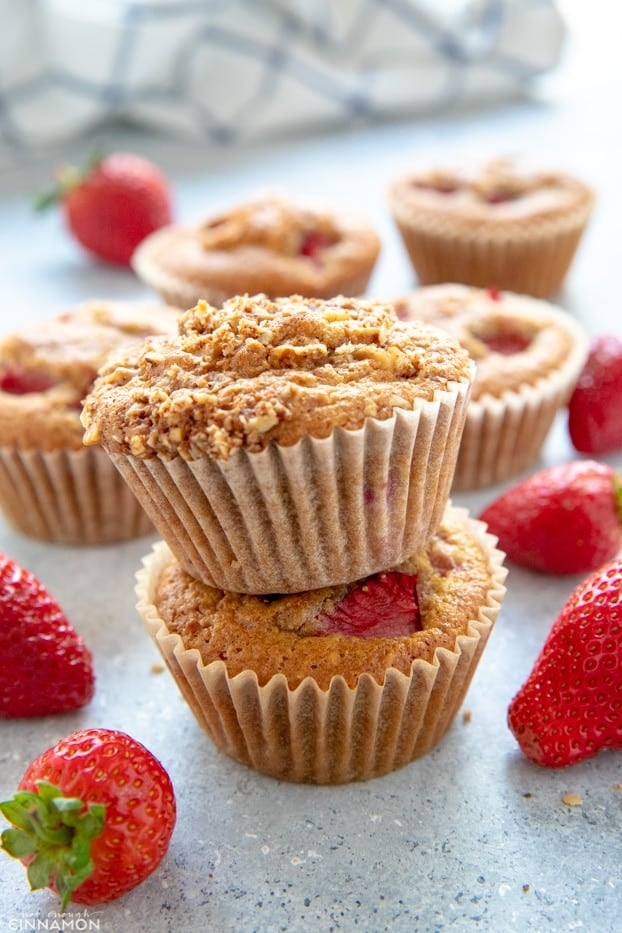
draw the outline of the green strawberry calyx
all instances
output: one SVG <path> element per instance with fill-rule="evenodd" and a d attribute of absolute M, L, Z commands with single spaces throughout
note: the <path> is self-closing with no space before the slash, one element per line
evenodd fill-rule
<path fill-rule="evenodd" d="M 52 190 L 36 195 L 34 201 L 34 208 L 36 212 L 41 212 L 63 201 L 69 192 L 78 187 L 91 173 L 97 169 L 103 160 L 105 154 L 98 149 L 89 158 L 83 166 L 64 165 L 59 168 L 56 175 L 57 183 Z"/>
<path fill-rule="evenodd" d="M 103 832 L 106 808 L 104 804 L 86 803 L 77 798 L 65 797 L 60 788 L 48 781 L 37 780 L 37 792 L 18 791 L 11 800 L 0 802 L 0 812 L 14 827 L 2 832 L 0 848 L 12 857 L 22 860 L 27 866 L 27 877 L 32 891 L 53 885 L 62 900 L 62 910 L 67 906 L 72 894 L 92 873 L 94 866 L 90 853 L 92 840 Z"/>

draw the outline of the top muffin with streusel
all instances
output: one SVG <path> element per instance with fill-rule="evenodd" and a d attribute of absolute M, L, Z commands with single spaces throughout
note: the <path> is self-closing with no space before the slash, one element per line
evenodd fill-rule
<path fill-rule="evenodd" d="M 231 298 L 220 310 L 203 303 L 181 316 L 178 335 L 166 340 L 149 342 L 141 352 L 113 358 L 103 371 L 85 406 L 86 443 L 101 438 L 106 449 L 143 458 L 180 456 L 189 461 L 205 455 L 225 461 L 237 447 L 256 453 L 275 441 L 282 446 L 291 446 L 304 436 L 326 437 L 337 427 L 357 430 L 367 418 L 387 419 L 398 409 L 412 410 L 417 400 L 432 400 L 436 392 L 471 380 L 469 357 L 457 342 L 429 324 L 408 325 L 398 322 L 391 305 L 340 298 L 325 302 L 298 296 L 273 300 L 263 296 Z"/>

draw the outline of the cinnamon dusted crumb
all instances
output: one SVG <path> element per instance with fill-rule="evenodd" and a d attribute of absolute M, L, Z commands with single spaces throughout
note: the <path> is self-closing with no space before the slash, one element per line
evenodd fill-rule
<path fill-rule="evenodd" d="M 224 461 L 240 446 L 254 453 L 265 449 L 272 440 L 286 447 L 306 436 L 328 437 L 337 426 L 351 430 L 361 427 L 367 418 L 388 419 L 400 407 L 411 411 L 423 399 L 431 401 L 437 392 L 471 380 L 473 363 L 458 342 L 433 326 L 398 323 L 391 305 L 340 297 L 325 301 L 297 296 L 270 300 L 263 296 L 237 296 L 218 309 L 201 302 L 181 317 L 177 337 L 149 344 L 143 351 L 114 358 L 104 367 L 83 408 L 84 443 L 101 442 L 108 451 L 143 458 L 156 456 L 194 460 L 206 455 Z"/>

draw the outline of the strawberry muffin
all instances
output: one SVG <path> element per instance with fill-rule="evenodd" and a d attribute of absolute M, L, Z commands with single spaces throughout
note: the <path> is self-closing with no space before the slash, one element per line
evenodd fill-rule
<path fill-rule="evenodd" d="M 435 326 L 399 323 L 390 304 L 337 297 L 332 300 L 238 296 L 217 309 L 202 302 L 182 316 L 176 336 L 115 357 L 103 368 L 82 410 L 86 444 L 101 443 L 136 494 L 184 569 L 210 586 L 246 593 L 294 592 L 351 581 L 396 564 L 420 548 L 440 523 L 454 472 L 474 368 L 466 350 Z"/>
<path fill-rule="evenodd" d="M 364 292 L 380 250 L 380 241 L 373 229 L 362 220 L 331 209 L 302 205 L 282 196 L 266 195 L 244 203 L 194 225 L 171 225 L 149 236 L 133 255 L 133 266 L 138 276 L 170 303 L 189 308 L 202 299 L 216 306 L 235 295 L 261 293 L 274 297 L 296 294 L 327 299 L 339 294 L 356 296 Z"/>
<path fill-rule="evenodd" d="M 182 312 L 176 308 L 114 301 L 94 300 L 1 338 L 0 342 L 0 508 L 10 524 L 27 536 L 68 545 L 94 545 L 119 541 L 154 531 L 152 524 L 104 452 L 98 447 L 84 448 L 80 416 L 82 400 L 90 388 L 100 366 L 112 350 L 142 344 L 147 335 L 172 333 Z"/>
<path fill-rule="evenodd" d="M 418 289 L 396 300 L 393 307 L 403 321 L 433 323 L 457 338 L 477 365 L 452 488 L 456 491 L 483 488 L 506 480 L 530 468 L 537 460 L 556 415 L 567 403 L 588 353 L 588 338 L 580 325 L 567 313 L 549 303 L 512 293 L 478 289 L 456 284 L 448 284 Z"/>
<path fill-rule="evenodd" d="M 494 287 L 541 297 L 550 296 L 559 290 L 567 273 L 592 210 L 594 194 L 584 182 L 568 174 L 555 171 L 529 171 L 514 161 L 497 159 L 474 169 L 430 169 L 413 172 L 398 178 L 390 185 L 389 200 L 392 212 L 420 285 L 455 282 L 484 287 Z"/>
<path fill-rule="evenodd" d="M 206 586 L 184 572 L 164 542 L 157 543 L 137 575 L 138 612 L 196 718 L 216 745 L 238 761 L 273 777 L 290 781 L 333 784 L 376 777 L 401 767 L 431 750 L 447 731 L 463 701 L 505 594 L 503 556 L 482 523 L 469 518 L 466 511 L 448 507 L 436 532 L 417 555 L 384 572 L 353 583 L 289 595 L 255 596 L 229 593 Z"/>

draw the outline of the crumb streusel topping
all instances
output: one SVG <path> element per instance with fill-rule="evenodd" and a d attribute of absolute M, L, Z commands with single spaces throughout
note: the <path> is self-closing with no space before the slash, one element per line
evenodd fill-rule
<path fill-rule="evenodd" d="M 237 296 L 218 309 L 201 302 L 181 317 L 177 337 L 150 341 L 141 352 L 115 357 L 104 367 L 84 407 L 85 443 L 102 442 L 108 451 L 143 458 L 155 456 L 193 460 L 205 455 L 225 461 L 237 447 L 260 452 L 273 440 L 286 447 L 309 435 L 319 438 L 328 436 L 336 426 L 359 429 L 367 418 L 387 419 L 399 408 L 412 410 L 419 399 L 433 400 L 435 392 L 472 379 L 472 362 L 456 340 L 429 324 L 407 325 L 398 321 L 391 304 L 338 297 L 327 301 L 296 296 L 271 300 L 263 296 Z"/>

